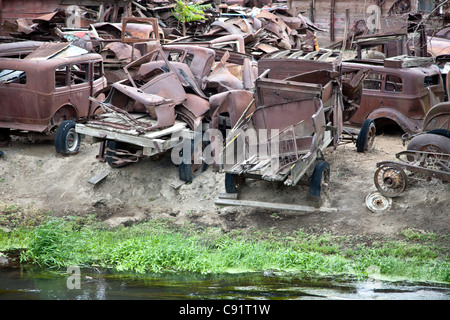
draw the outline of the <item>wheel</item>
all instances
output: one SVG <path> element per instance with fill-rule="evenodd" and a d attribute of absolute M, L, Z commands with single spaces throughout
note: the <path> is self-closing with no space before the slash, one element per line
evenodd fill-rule
<path fill-rule="evenodd" d="M 319 161 L 315 167 L 312 175 L 310 181 L 309 194 L 314 197 L 320 198 L 322 190 L 327 188 L 329 184 L 330 178 L 330 174 L 329 163 L 325 161 Z"/>
<path fill-rule="evenodd" d="M 405 172 L 400 167 L 393 165 L 385 165 L 387 166 L 382 166 L 377 169 L 374 176 L 374 182 L 379 192 L 383 195 L 387 197 L 395 197 L 399 195 L 406 189 L 407 181 L 407 177 Z"/>
<path fill-rule="evenodd" d="M 374 121 L 371 119 L 366 119 L 363 124 L 357 138 L 356 143 L 357 152 L 363 152 L 371 148 L 373 145 L 375 137 L 376 130 Z"/>
<path fill-rule="evenodd" d="M 74 154 L 78 152 L 80 147 L 81 139 L 81 134 L 75 132 L 76 121 L 71 120 L 64 120 L 58 127 L 55 138 L 55 146 L 56 152 L 60 153 L 64 155 Z"/>
<path fill-rule="evenodd" d="M 245 177 L 240 175 L 229 173 L 225 173 L 225 189 L 227 193 L 238 193 L 242 188 L 245 182 Z"/>
<path fill-rule="evenodd" d="M 180 180 L 188 182 L 192 182 L 195 178 L 197 176 L 206 170 L 208 165 L 203 161 L 203 159 L 201 163 L 195 163 L 195 149 L 193 140 L 190 141 L 191 149 L 191 155 L 190 159 L 185 159 L 183 156 L 183 147 L 180 152 L 181 162 L 179 166 L 179 176 Z M 203 147 L 202 150 L 203 152 Z"/>
<path fill-rule="evenodd" d="M 439 135 L 444 136 L 450 139 L 450 131 L 445 129 L 434 129 L 426 132 L 429 134 L 435 134 Z"/>
<path fill-rule="evenodd" d="M 9 146 L 9 144 L 11 140 L 10 133 L 10 129 L 8 128 L 0 128 L 0 146 L 5 147 Z"/>
<path fill-rule="evenodd" d="M 440 134 L 424 133 L 426 134 L 421 134 L 416 136 L 408 143 L 407 150 L 410 151 L 421 151 L 430 152 L 443 153 L 450 154 L 450 138 Z"/>

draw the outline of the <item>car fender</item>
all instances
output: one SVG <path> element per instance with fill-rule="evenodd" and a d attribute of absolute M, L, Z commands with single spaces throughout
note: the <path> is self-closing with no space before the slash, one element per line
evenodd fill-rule
<path fill-rule="evenodd" d="M 380 108 L 373 111 L 369 114 L 367 118 L 375 121 L 376 123 L 383 119 L 388 119 L 394 121 L 403 131 L 407 133 L 414 134 L 420 132 L 423 124 L 423 120 L 419 120 L 410 118 L 406 116 L 402 113 L 397 110 L 390 108 Z M 379 127 L 377 124 L 377 128 Z"/>
<path fill-rule="evenodd" d="M 55 127 L 56 127 L 65 120 L 69 120 L 72 119 L 77 120 L 78 118 L 78 114 L 77 109 L 74 105 L 70 104 L 65 104 L 61 106 L 60 106 L 52 116 L 49 123 L 49 127 L 48 129 L 49 131 Z"/>

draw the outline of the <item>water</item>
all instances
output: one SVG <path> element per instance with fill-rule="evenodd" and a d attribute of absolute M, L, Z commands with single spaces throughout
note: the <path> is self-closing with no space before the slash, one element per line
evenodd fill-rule
<path fill-rule="evenodd" d="M 0 267 L 0 299 L 15 300 L 226 300 L 230 299 L 273 300 L 450 300 L 450 285 L 446 284 L 415 283 L 374 280 L 360 281 L 335 277 L 313 278 L 290 274 L 261 273 L 210 275 L 186 274 L 153 274 L 139 275 L 127 273 L 114 273 L 106 271 L 90 270 L 81 269 L 79 275 L 33 268 L 19 267 Z M 73 281 L 72 275 L 76 275 L 79 282 Z"/>

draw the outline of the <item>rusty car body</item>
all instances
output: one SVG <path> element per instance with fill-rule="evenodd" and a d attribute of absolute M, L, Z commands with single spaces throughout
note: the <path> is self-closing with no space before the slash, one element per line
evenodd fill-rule
<path fill-rule="evenodd" d="M 70 45 L 70 43 L 45 43 L 21 59 L 17 58 L 0 58 L 0 89 L 2 97 L 0 112 L 0 126 L 4 140 L 8 135 L 33 134 L 48 135 L 56 130 L 55 143 L 58 152 L 65 154 L 76 152 L 80 137 L 74 135 L 74 122 L 56 131 L 64 121 L 83 120 L 94 114 L 95 109 L 88 97 L 94 96 L 107 86 L 103 71 L 103 64 L 101 56 Z M 67 141 L 69 137 L 77 141 Z"/>
<path fill-rule="evenodd" d="M 360 105 L 357 111 L 349 120 L 350 125 L 361 125 L 367 119 L 373 119 L 378 130 L 389 125 L 396 125 L 407 133 L 416 133 L 421 130 L 424 117 L 432 106 L 444 100 L 445 94 L 443 82 L 439 68 L 432 63 L 432 58 L 399 56 L 388 58 L 383 60 L 359 59 L 348 60 L 343 62 L 343 71 L 368 70 L 370 72 L 363 85 L 363 90 Z"/>

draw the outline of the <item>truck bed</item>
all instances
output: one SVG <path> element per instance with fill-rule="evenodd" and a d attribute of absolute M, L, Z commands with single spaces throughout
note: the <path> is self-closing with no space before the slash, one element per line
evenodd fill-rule
<path fill-rule="evenodd" d="M 84 124 L 76 123 L 76 132 L 92 138 L 92 143 L 99 142 L 106 140 L 112 140 L 127 143 L 138 146 L 143 147 L 143 155 L 150 156 L 169 150 L 182 141 L 183 138 L 187 138 L 192 136 L 192 131 L 188 128 L 186 123 L 182 121 L 176 120 L 173 126 L 144 133 L 139 132 L 130 122 L 125 120 L 116 114 L 112 113 L 106 113 L 101 115 L 100 119 L 95 121 L 90 121 Z M 150 124 L 156 124 L 157 121 L 152 119 L 147 113 L 132 113 L 133 118 L 143 123 Z M 130 127 L 127 130 L 126 126 Z"/>

